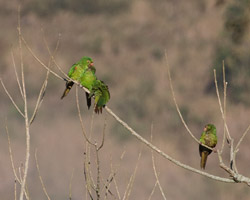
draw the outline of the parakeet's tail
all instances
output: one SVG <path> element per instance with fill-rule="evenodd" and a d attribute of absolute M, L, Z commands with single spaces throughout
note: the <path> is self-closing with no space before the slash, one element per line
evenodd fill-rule
<path fill-rule="evenodd" d="M 86 92 L 86 98 L 88 110 L 91 106 L 91 98 L 90 94 Z"/>
<path fill-rule="evenodd" d="M 207 158 L 209 154 L 210 153 L 206 151 L 202 151 L 204 152 L 201 152 L 201 160 L 200 165 L 201 169 L 205 169 Z"/>
<path fill-rule="evenodd" d="M 98 107 L 96 104 L 94 111 L 96 111 L 94 112 L 98 114 L 101 113 L 102 115 L 102 107 Z"/>
<path fill-rule="evenodd" d="M 75 83 L 71 81 L 67 81 L 66 84 L 66 88 L 62 96 L 61 95 L 61 99 L 62 99 L 67 95 L 74 84 Z"/>

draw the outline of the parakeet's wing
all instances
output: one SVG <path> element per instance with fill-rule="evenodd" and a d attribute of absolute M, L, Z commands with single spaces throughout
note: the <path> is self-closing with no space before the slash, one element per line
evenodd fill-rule
<path fill-rule="evenodd" d="M 73 64 L 68 73 L 68 76 L 71 77 L 72 77 L 73 72 L 76 70 L 77 64 Z"/>

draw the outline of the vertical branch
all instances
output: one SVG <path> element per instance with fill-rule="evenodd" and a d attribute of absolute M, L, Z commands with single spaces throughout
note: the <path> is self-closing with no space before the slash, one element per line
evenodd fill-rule
<path fill-rule="evenodd" d="M 159 179 L 156 169 L 154 156 L 153 152 L 154 153 L 152 149 L 151 148 L 152 161 L 153 169 L 156 180 L 157 183 L 160 190 L 162 196 L 164 200 L 166 200 L 166 197 L 163 190 L 161 185 Z M 153 123 L 151 126 L 151 142 L 152 144 L 153 136 Z"/>
<path fill-rule="evenodd" d="M 12 60 L 15 73 L 16 79 L 18 84 L 19 90 L 21 94 L 21 95 L 23 99 L 23 92 L 20 82 L 16 67 L 15 61 L 12 49 L 11 50 L 11 56 Z"/>
<path fill-rule="evenodd" d="M 30 153 L 30 136 L 28 112 L 27 98 L 26 93 L 25 83 L 24 76 L 23 58 L 22 51 L 21 31 L 20 18 L 20 7 L 19 5 L 18 12 L 18 27 L 19 41 L 20 59 L 21 65 L 22 83 L 23 92 L 24 106 L 25 123 L 26 141 L 26 153 L 25 158 L 24 173 L 23 178 L 21 183 L 20 200 L 23 200 L 24 190 L 25 192 L 26 181 L 28 172 Z"/>
<path fill-rule="evenodd" d="M 5 129 L 6 127 L 6 132 L 8 140 L 9 151 L 11 163 L 12 168 L 15 178 L 15 182 L 18 181 L 21 185 L 21 181 L 17 175 L 16 170 L 14 164 L 13 156 L 12 151 L 10 138 L 8 129 L 7 125 L 7 121 L 6 124 L 6 125 Z"/>
<path fill-rule="evenodd" d="M 121 199 L 121 197 L 117 183 L 115 176 L 116 172 L 117 174 L 118 169 L 117 168 L 114 172 L 112 161 L 111 162 L 111 171 L 112 171 L 114 175 L 113 180 L 114 178 L 114 183 L 115 187 L 118 197 L 119 200 Z M 120 158 L 120 162 L 122 160 L 126 152 L 124 151 L 121 156 Z M 120 166 L 121 165 L 117 166 L 120 167 Z"/>
<path fill-rule="evenodd" d="M 222 153 L 224 148 L 226 136 L 226 103 L 227 85 L 228 83 L 226 81 L 225 74 L 225 70 L 224 59 L 223 62 L 223 81 L 224 97 L 224 110 L 223 108 L 224 112 L 225 120 L 223 122 L 224 125 L 223 128 L 224 126 L 223 131 L 223 139 L 221 149 L 221 153 Z M 228 138 L 227 141 L 229 142 Z"/>
<path fill-rule="evenodd" d="M 14 199 L 17 200 L 17 196 L 16 187 L 17 182 L 16 184 L 16 180 L 15 178 L 14 185 Z"/>
<path fill-rule="evenodd" d="M 69 190 L 69 200 L 72 200 L 72 182 L 74 173 L 74 169 L 73 169 L 70 181 Z"/>
<path fill-rule="evenodd" d="M 31 123 L 33 122 L 40 107 L 43 101 L 43 97 L 44 97 L 47 86 L 48 80 L 49 75 L 50 71 L 47 71 L 46 77 L 44 82 L 40 90 L 40 92 L 37 100 L 36 105 L 31 118 L 29 121 L 29 124 L 33 124 Z"/>
<path fill-rule="evenodd" d="M 97 200 L 101 199 L 100 198 L 100 166 L 99 151 L 97 145 L 97 143 L 95 144 L 96 156 L 97 172 L 96 187 L 95 189 L 96 191 Z"/>
<path fill-rule="evenodd" d="M 76 87 L 76 103 L 78 112 L 78 116 L 80 121 L 83 135 L 86 141 L 90 144 L 94 146 L 95 144 L 91 142 L 86 133 L 85 130 L 83 123 L 82 117 L 81 115 L 79 102 L 78 91 L 78 87 Z"/>
<path fill-rule="evenodd" d="M 226 129 L 227 137 L 227 141 L 230 142 L 230 168 L 235 171 L 237 171 L 236 163 L 235 162 L 234 146 L 234 140 L 230 135 L 226 121 L 225 110 L 223 112 L 223 110 L 220 97 L 218 86 L 216 74 L 216 70 L 214 68 L 214 79 L 216 88 L 216 92 L 218 100 L 219 106 L 222 116 L 224 124 L 224 128 Z M 225 89 L 226 91 L 226 86 L 225 75 L 223 75 L 224 89 L 224 99 L 226 95 Z M 224 66 L 223 68 L 223 73 L 225 73 Z M 224 104 L 225 107 L 225 102 Z M 225 101 L 225 99 L 223 100 Z"/>
<path fill-rule="evenodd" d="M 152 190 L 148 199 L 148 200 L 152 200 L 151 199 L 155 191 L 156 187 L 158 183 L 157 184 L 157 179 Z"/>
<path fill-rule="evenodd" d="M 40 171 L 40 169 L 37 157 L 37 150 L 36 148 L 35 155 L 36 166 L 38 173 L 38 174 L 42 187 L 43 190 L 48 200 L 51 200 L 48 194 L 43 181 Z"/>
<path fill-rule="evenodd" d="M 97 148 L 97 152 L 98 151 L 103 147 L 105 138 L 105 134 L 107 123 L 107 113 L 105 113 L 104 125 L 102 135 L 102 140 L 101 145 Z"/>
<path fill-rule="evenodd" d="M 224 112 L 222 106 L 219 92 L 217 80 L 216 74 L 216 70 L 214 68 L 214 79 L 215 83 L 216 91 L 217 96 L 220 110 L 222 115 L 222 117 L 225 127 L 227 135 L 228 140 L 231 140 L 232 139 L 229 132 L 227 124 L 225 118 Z"/>
<path fill-rule="evenodd" d="M 84 153 L 84 177 L 86 182 L 85 187 L 87 192 L 86 193 L 86 200 L 87 198 L 87 193 L 91 199 L 93 199 L 91 191 L 91 187 L 93 187 L 93 185 L 91 181 L 92 181 L 90 177 L 88 176 L 90 176 L 89 171 L 90 170 L 89 167 L 89 162 L 87 157 L 87 153 L 88 152 Z M 87 141 L 86 143 L 88 144 Z"/>
<path fill-rule="evenodd" d="M 13 105 L 14 105 L 16 109 L 20 114 L 21 116 L 25 118 L 25 115 L 24 114 L 17 105 L 8 91 L 3 82 L 1 78 L 0 81 L 2 85 L 5 92 L 11 101 Z"/>
<path fill-rule="evenodd" d="M 134 181 L 135 179 L 136 174 L 138 166 L 141 156 L 141 150 L 140 153 L 139 153 L 136 165 L 134 171 L 131 176 L 128 184 L 124 195 L 123 200 L 128 200 L 132 190 Z"/>

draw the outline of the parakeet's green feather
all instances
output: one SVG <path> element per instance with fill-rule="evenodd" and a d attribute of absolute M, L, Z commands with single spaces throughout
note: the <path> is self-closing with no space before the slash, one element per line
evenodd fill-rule
<path fill-rule="evenodd" d="M 90 96 L 94 95 L 95 99 L 95 112 L 98 113 L 102 113 L 102 108 L 105 107 L 106 103 L 109 101 L 110 97 L 110 95 L 108 87 L 103 81 L 97 80 L 96 80 L 93 85 L 91 91 Z"/>
<path fill-rule="evenodd" d="M 80 78 L 84 72 L 89 66 L 93 66 L 93 60 L 91 58 L 87 57 L 82 57 L 80 61 L 75 64 L 72 65 L 68 73 L 68 76 L 72 79 L 76 81 L 80 81 Z M 71 81 L 67 81 L 66 84 L 66 88 L 61 98 L 61 99 L 65 97 L 69 92 L 72 87 L 73 87 L 74 83 Z"/>
<path fill-rule="evenodd" d="M 204 129 L 204 130 L 201 135 L 200 140 L 201 143 L 206 145 L 212 148 L 214 148 L 216 146 L 217 142 L 216 127 L 212 124 L 207 124 Z M 200 144 L 199 147 L 199 151 L 201 158 L 200 167 L 203 169 L 205 169 L 207 158 L 207 156 L 213 151 L 205 147 Z"/>
<path fill-rule="evenodd" d="M 96 70 L 94 66 L 91 65 L 87 67 L 81 75 L 80 80 L 79 80 L 82 86 L 83 86 L 89 90 L 91 91 L 92 87 L 94 83 L 97 79 L 95 74 Z M 88 109 L 90 108 L 91 104 L 91 97 L 86 91 L 86 97 Z"/>
<path fill-rule="evenodd" d="M 110 95 L 108 87 L 105 83 L 97 79 L 96 75 L 95 74 L 96 70 L 93 64 L 93 60 L 91 58 L 87 57 L 83 57 L 82 59 L 71 67 L 68 73 L 68 76 L 72 79 L 79 82 L 83 87 L 87 88 L 90 92 L 90 94 L 86 93 L 86 97 L 88 109 L 91 105 L 91 97 L 94 96 L 95 98 L 95 112 L 98 113 L 102 113 L 102 109 L 110 99 Z M 74 82 L 69 80 L 66 83 L 66 88 L 61 98 L 63 98 L 67 95 L 74 84 Z"/>

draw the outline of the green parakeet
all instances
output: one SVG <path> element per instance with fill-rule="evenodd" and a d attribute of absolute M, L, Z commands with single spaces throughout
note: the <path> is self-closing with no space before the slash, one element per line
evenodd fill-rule
<path fill-rule="evenodd" d="M 216 146 L 217 142 L 216 127 L 212 124 L 207 124 L 204 129 L 204 130 L 201 135 L 200 140 L 201 143 L 206 145 L 212 148 L 214 148 Z M 201 158 L 201 160 L 200 165 L 201 169 L 205 169 L 207 158 L 207 156 L 213 151 L 205 147 L 200 144 L 199 147 L 199 151 Z"/>
<path fill-rule="evenodd" d="M 69 71 L 68 74 L 69 77 L 74 80 L 81 82 L 80 78 L 81 79 L 82 79 L 84 72 L 88 71 L 88 67 L 89 68 L 95 67 L 93 65 L 93 60 L 91 58 L 84 56 L 86 57 L 82 57 L 80 61 L 73 65 L 72 66 Z M 74 82 L 66 80 L 66 88 L 61 98 L 62 99 L 67 95 L 74 84 Z M 87 102 L 88 108 L 89 108 L 91 103 L 91 99 L 87 97 L 89 96 L 88 95 L 86 92 Z"/>
<path fill-rule="evenodd" d="M 92 86 L 92 87 L 91 91 L 90 96 L 93 96 L 94 94 L 95 100 L 95 112 L 99 114 L 99 112 L 102 113 L 102 108 L 105 107 L 106 103 L 109 101 L 110 97 L 110 95 L 108 87 L 103 81 L 97 80 L 96 80 Z"/>
<path fill-rule="evenodd" d="M 89 65 L 84 71 L 81 75 L 80 78 L 80 84 L 86 88 L 90 91 L 92 90 L 92 87 L 94 83 L 97 79 L 95 74 L 96 70 L 94 66 L 93 65 Z M 87 105 L 89 109 L 91 105 L 91 97 L 86 91 L 86 95 Z"/>

